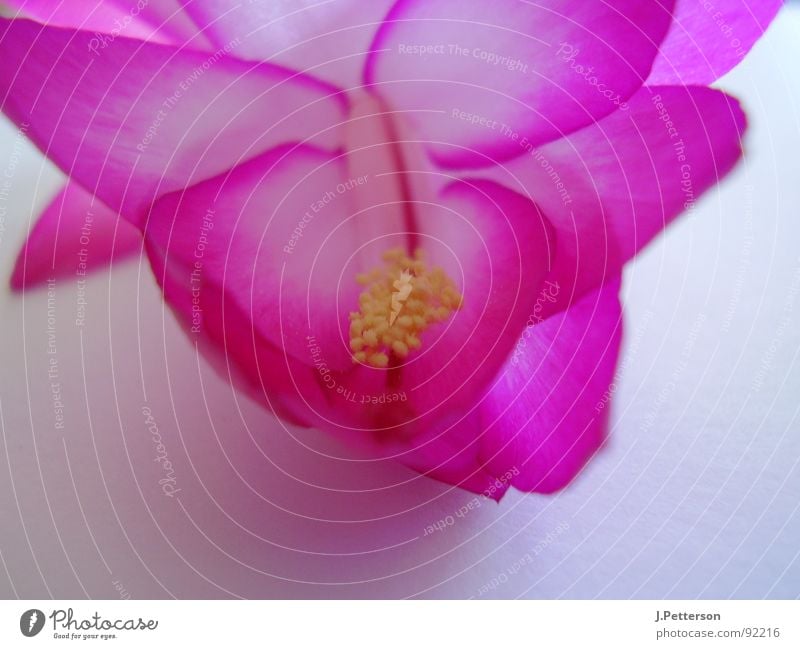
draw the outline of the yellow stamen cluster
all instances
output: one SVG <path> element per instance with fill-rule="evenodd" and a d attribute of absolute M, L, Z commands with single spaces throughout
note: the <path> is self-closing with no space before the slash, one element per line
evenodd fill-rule
<path fill-rule="evenodd" d="M 421 347 L 420 335 L 433 324 L 446 320 L 453 312 L 461 307 L 462 297 L 451 280 L 441 268 L 435 267 L 429 270 L 424 262 L 422 250 L 417 249 L 411 259 L 402 248 L 396 248 L 383 253 L 384 266 L 358 276 L 357 281 L 366 288 L 359 296 L 360 311 L 350 313 L 350 346 L 354 362 L 381 368 L 387 368 L 391 357 L 404 360 L 411 351 Z"/>

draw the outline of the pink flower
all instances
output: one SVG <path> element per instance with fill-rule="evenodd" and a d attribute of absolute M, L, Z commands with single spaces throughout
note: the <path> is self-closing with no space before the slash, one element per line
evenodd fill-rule
<path fill-rule="evenodd" d="M 119 253 L 140 247 L 139 232 L 164 295 L 193 338 L 238 383 L 289 423 L 326 429 L 380 457 L 392 457 L 434 478 L 498 499 L 510 487 L 548 493 L 567 485 L 602 444 L 622 331 L 619 285 L 623 264 L 732 168 L 740 156 L 745 117 L 736 101 L 707 85 L 734 66 L 757 40 L 780 6 L 778 1 L 718 0 L 713 8 L 694 1 L 543 2 L 426 0 L 309 2 L 196 0 L 137 2 L 13 2 L 35 20 L 2 19 L 2 108 L 71 179 L 65 193 L 46 210 L 21 256 L 12 282 L 17 288 L 53 274 L 53 260 L 73 269 L 88 205 L 96 216 L 93 263 Z"/>

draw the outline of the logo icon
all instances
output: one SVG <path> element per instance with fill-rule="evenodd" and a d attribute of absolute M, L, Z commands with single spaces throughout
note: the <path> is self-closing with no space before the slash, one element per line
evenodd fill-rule
<path fill-rule="evenodd" d="M 27 637 L 32 637 L 37 635 L 42 629 L 45 623 L 45 615 L 41 610 L 35 609 L 31 609 L 24 612 L 20 619 L 20 629 L 23 635 Z"/>

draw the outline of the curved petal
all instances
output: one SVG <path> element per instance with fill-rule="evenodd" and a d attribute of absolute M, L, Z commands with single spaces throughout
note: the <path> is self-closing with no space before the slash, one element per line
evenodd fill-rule
<path fill-rule="evenodd" d="M 455 281 L 463 297 L 463 307 L 447 322 L 434 328 L 427 336 L 423 352 L 402 366 L 403 382 L 411 392 L 415 408 L 419 415 L 441 409 L 470 410 L 475 404 L 475 397 L 495 375 L 512 349 L 530 314 L 538 291 L 552 263 L 551 250 L 556 245 L 548 221 L 531 201 L 517 193 L 491 182 L 467 179 L 449 184 L 440 194 L 440 206 L 427 212 L 418 224 L 421 235 L 419 246 L 427 252 L 432 265 L 440 266 Z"/>
<path fill-rule="evenodd" d="M 361 288 L 355 281 L 356 275 L 380 264 L 380 253 L 387 248 L 405 245 L 405 229 L 400 210 L 390 205 L 355 212 L 359 194 L 368 192 L 373 177 L 348 178 L 345 158 L 309 147 L 281 147 L 221 175 L 166 196 L 153 205 L 146 233 L 149 244 L 159 247 L 169 264 L 182 264 L 185 283 L 201 286 L 210 281 L 221 287 L 246 315 L 262 337 L 306 365 L 313 365 L 308 336 L 312 336 L 325 346 L 327 364 L 335 370 L 350 370 L 353 366 L 347 340 L 343 336 L 349 328 L 347 312 L 356 307 Z"/>
<path fill-rule="evenodd" d="M 782 0 L 715 0 L 711 2 L 699 2 L 695 0 L 676 0 L 674 20 L 654 62 L 652 71 L 647 83 L 651 85 L 691 84 L 704 85 L 712 83 L 740 62 L 764 32 L 783 4 Z"/>
<path fill-rule="evenodd" d="M 92 32 L 94 37 L 90 44 L 95 55 L 106 48 L 109 41 L 121 36 L 174 44 L 186 43 L 197 47 L 209 45 L 204 37 L 198 33 L 193 23 L 185 14 L 176 0 L 164 0 L 152 1 L 136 0 L 132 2 L 120 0 L 33 0 L 8 0 L 6 4 L 18 12 L 18 17 L 28 17 L 49 25 L 76 28 Z"/>
<path fill-rule="evenodd" d="M 146 240 L 146 247 L 154 274 L 164 293 L 165 300 L 177 318 L 183 329 L 219 374 L 284 420 L 296 425 L 307 426 L 306 422 L 294 416 L 292 405 L 301 393 L 303 402 L 321 405 L 325 400 L 324 387 L 317 379 L 312 368 L 295 360 L 260 336 L 251 319 L 240 309 L 238 304 L 213 281 L 204 282 L 202 289 L 202 304 L 187 277 L 191 271 L 173 256 L 167 264 L 162 248 Z M 198 326 L 198 307 L 201 315 L 202 326 Z"/>
<path fill-rule="evenodd" d="M 252 0 L 245 2 L 226 0 L 185 0 L 185 10 L 194 20 L 200 30 L 219 47 L 229 44 L 237 56 L 253 60 L 268 60 L 328 81 L 344 88 L 353 88 L 361 84 L 363 66 L 374 36 L 394 0 L 336 0 L 332 2 L 321 2 L 317 0 Z"/>
<path fill-rule="evenodd" d="M 437 161 L 444 166 L 473 167 L 487 163 L 481 154 L 503 161 L 521 154 L 526 143 L 536 145 L 569 133 L 617 110 L 644 82 L 670 21 L 671 4 L 621 0 L 594 3 L 560 0 L 532 3 L 513 0 L 468 3 L 451 0 L 399 0 L 377 36 L 365 73 L 366 81 L 396 109 L 406 111 Z"/>
<path fill-rule="evenodd" d="M 4 110 L 48 156 L 69 175 L 135 224 L 142 224 L 146 209 L 158 196 L 219 173 L 282 142 L 310 139 L 331 147 L 340 145 L 336 128 L 347 106 L 333 88 L 268 64 L 250 64 L 229 58 L 221 51 L 208 54 L 117 37 L 96 57 L 89 48 L 92 33 L 44 26 L 27 20 L 0 20 L 0 53 L 5 64 L 0 69 L 0 85 Z"/>
<path fill-rule="evenodd" d="M 746 119 L 737 101 L 721 92 L 703 87 L 645 87 L 629 101 L 629 110 L 620 111 L 561 140 L 528 151 L 526 155 L 486 174 L 535 198 L 556 229 L 558 248 L 549 280 L 559 285 L 557 302 L 545 304 L 537 316 L 542 318 L 569 305 L 575 298 L 619 275 L 624 264 L 679 214 L 692 208 L 703 192 L 716 185 L 730 171 L 741 156 Z"/>
<path fill-rule="evenodd" d="M 198 345 L 204 356 L 221 375 L 283 419 L 293 424 L 331 429 L 325 417 L 346 409 L 351 423 L 369 426 L 370 416 L 358 416 L 376 407 L 371 401 L 381 399 L 370 379 L 358 381 L 355 370 L 344 380 L 341 373 L 330 372 L 327 367 L 310 366 L 294 358 L 261 336 L 256 325 L 231 297 L 212 281 L 203 284 L 202 327 L 198 330 L 194 328 L 193 297 L 190 283 L 186 281 L 186 270 L 172 254 L 168 265 L 159 246 L 148 244 L 148 250 L 155 275 L 164 291 L 165 298 L 188 334 Z M 478 415 L 476 411 L 468 417 L 447 416 L 423 435 L 412 440 L 354 431 L 335 428 L 334 432 L 349 443 L 376 458 L 390 457 L 429 477 L 481 494 L 499 501 L 510 485 L 509 478 L 497 479 L 484 468 L 478 459 L 480 434 Z M 389 399 L 395 406 L 402 403 L 390 395 Z"/>
<path fill-rule="evenodd" d="M 70 277 L 79 281 L 93 271 L 106 266 L 112 260 L 116 262 L 143 249 L 140 232 L 94 197 L 74 183 L 69 183 L 44 209 L 18 256 L 10 283 L 13 290 L 29 289 L 44 283 L 50 278 Z"/>
<path fill-rule="evenodd" d="M 414 438 L 413 442 L 395 443 L 392 448 L 396 453 L 396 460 L 424 475 L 475 493 L 480 494 L 499 502 L 510 486 L 511 474 L 495 477 L 479 459 L 480 447 L 483 432 L 479 415 L 476 411 L 467 416 L 459 415 L 446 416 L 431 429 Z"/>
<path fill-rule="evenodd" d="M 486 431 L 481 441 L 481 457 L 494 475 L 515 474 L 510 483 L 519 490 L 549 493 L 566 486 L 604 442 L 608 398 L 614 389 L 613 380 L 621 341 L 622 315 L 618 296 L 619 282 L 612 282 L 595 292 L 588 294 L 565 312 L 526 330 L 515 353 L 499 375 L 498 381 L 481 408 L 482 423 Z"/>
<path fill-rule="evenodd" d="M 491 182 L 455 183 L 441 195 L 440 202 L 419 215 L 417 245 L 431 265 L 440 267 L 452 278 L 463 296 L 462 307 L 447 320 L 421 332 L 421 349 L 383 370 L 359 364 L 349 371 L 337 371 L 325 360 L 334 357 L 336 341 L 327 342 L 319 336 L 313 340 L 313 357 L 323 364 L 332 397 L 327 408 L 296 411 L 295 416 L 352 442 L 359 440 L 403 461 L 438 476 L 457 475 L 470 483 L 472 473 L 486 475 L 475 458 L 478 448 L 467 449 L 461 442 L 459 430 L 471 429 L 470 418 L 485 391 L 511 351 L 533 307 L 541 281 L 547 271 L 553 234 L 533 203 L 514 193 Z M 456 448 L 458 457 L 449 458 Z"/>
<path fill-rule="evenodd" d="M 196 288 L 195 328 L 201 332 L 205 322 L 205 285 L 217 286 L 259 337 L 294 360 L 315 371 L 317 382 L 329 385 L 324 402 L 296 400 L 290 405 L 295 419 L 335 432 L 348 439 L 368 437 L 383 447 L 396 436 L 407 440 L 455 410 L 472 407 L 515 343 L 536 298 L 537 289 L 548 268 L 552 233 L 532 202 L 507 189 L 485 181 L 456 183 L 442 194 L 440 203 L 419 211 L 415 238 L 432 265 L 441 266 L 457 283 L 466 305 L 446 323 L 435 325 L 424 334 L 423 349 L 399 366 L 381 369 L 354 364 L 349 347 L 349 313 L 358 307 L 362 286 L 355 281 L 359 274 L 381 266 L 384 251 L 411 245 L 404 206 L 384 203 L 368 186 L 378 179 L 348 179 L 345 159 L 308 147 L 283 147 L 220 176 L 162 198 L 153 207 L 146 234 L 149 248 L 156 250 L 178 285 Z"/>
<path fill-rule="evenodd" d="M 283 419 L 295 425 L 306 426 L 324 421 L 318 415 L 353 406 L 350 397 L 357 401 L 371 393 L 368 383 L 362 383 L 360 392 L 351 392 L 358 387 L 350 376 L 347 392 L 337 390 L 341 374 L 327 374 L 327 368 L 313 367 L 295 359 L 261 336 L 255 324 L 239 307 L 235 300 L 210 280 L 203 285 L 203 326 L 195 330 L 191 284 L 186 281 L 185 269 L 173 255 L 167 265 L 160 246 L 149 244 L 148 250 L 155 275 L 163 289 L 166 300 L 190 337 L 220 374 Z M 393 439 L 389 444 L 385 438 L 337 430 L 338 435 L 353 445 L 377 458 L 389 456 L 429 477 L 499 500 L 509 487 L 508 479 L 498 480 L 482 467 L 477 458 L 479 447 L 478 415 L 474 413 L 470 418 L 450 417 L 427 432 L 425 437 L 415 441 Z M 351 420 L 357 422 L 357 413 L 370 409 L 370 404 L 358 403 L 353 409 Z"/>
<path fill-rule="evenodd" d="M 540 322 L 554 313 L 565 309 L 583 294 L 619 276 L 626 260 L 610 224 L 614 217 L 606 207 L 595 181 L 583 166 L 585 162 L 576 151 L 574 159 L 561 160 L 552 155 L 546 146 L 499 167 L 486 170 L 485 175 L 537 200 L 556 232 L 554 259 L 547 277 L 546 300 L 538 299 L 529 323 Z"/>

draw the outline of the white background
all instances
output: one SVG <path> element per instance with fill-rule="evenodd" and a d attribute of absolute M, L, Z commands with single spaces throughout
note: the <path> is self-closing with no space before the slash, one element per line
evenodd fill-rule
<path fill-rule="evenodd" d="M 692 217 L 676 224 L 626 271 L 624 290 L 627 335 L 608 445 L 571 487 L 555 497 L 509 493 L 499 505 L 486 501 L 463 517 L 455 516 L 474 496 L 420 477 L 395 464 L 365 462 L 321 433 L 283 428 L 268 414 L 232 390 L 200 359 L 163 305 L 148 266 L 134 261 L 94 276 L 89 283 L 86 326 L 74 326 L 75 281 L 61 280 L 57 289 L 57 356 L 65 406 L 65 429 L 55 430 L 48 368 L 45 290 L 16 295 L 0 291 L 0 597 L 42 598 L 397 597 L 797 598 L 800 594 L 800 421 L 800 244 L 800 10 L 787 8 L 746 62 L 718 84 L 742 98 L 750 118 L 746 159 L 719 189 L 706 196 Z M 14 168 L 8 215 L 0 239 L 0 275 L 6 279 L 32 218 L 60 186 L 60 176 L 3 121 L 1 169 Z M 141 411 L 146 403 L 157 421 L 181 490 L 174 499 L 164 496 L 157 482 L 163 475 Z M 424 529 L 450 517 L 455 523 L 427 536 Z"/>

